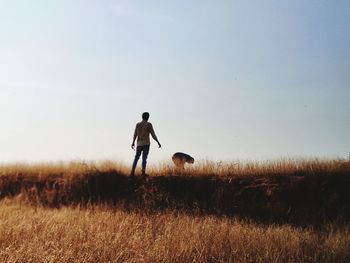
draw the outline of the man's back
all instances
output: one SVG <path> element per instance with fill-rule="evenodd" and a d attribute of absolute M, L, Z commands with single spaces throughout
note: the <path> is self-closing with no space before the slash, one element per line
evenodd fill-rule
<path fill-rule="evenodd" d="M 135 130 L 135 134 L 137 137 L 137 146 L 148 145 L 150 144 L 150 140 L 149 135 L 151 134 L 154 139 L 156 137 L 154 132 L 152 124 L 149 122 L 144 120 L 138 123 L 137 124 Z"/>

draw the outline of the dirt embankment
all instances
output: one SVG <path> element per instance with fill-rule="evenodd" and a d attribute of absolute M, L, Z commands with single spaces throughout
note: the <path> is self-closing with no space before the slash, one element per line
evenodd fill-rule
<path fill-rule="evenodd" d="M 91 203 L 105 203 L 114 207 L 119 207 L 125 209 L 136 209 L 146 211 L 154 211 L 174 209 L 189 212 L 213 214 L 231 216 L 236 215 L 263 220 L 272 220 L 312 222 L 339 219 L 350 219 L 350 175 L 348 171 L 336 171 L 332 173 L 323 173 L 311 175 L 287 175 L 245 176 L 224 177 L 216 176 L 152 176 L 146 179 L 136 178 L 132 179 L 117 172 L 101 172 L 97 170 L 78 176 L 64 177 L 59 174 L 43 178 L 39 176 L 28 176 L 21 174 L 0 177 L 0 198 L 18 196 L 36 204 L 54 207 L 58 207 L 66 205 L 85 205 Z"/>

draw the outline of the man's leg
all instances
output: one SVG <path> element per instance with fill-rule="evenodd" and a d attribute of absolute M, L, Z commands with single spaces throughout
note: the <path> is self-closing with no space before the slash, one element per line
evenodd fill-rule
<path fill-rule="evenodd" d="M 147 162 L 147 158 L 149 153 L 150 145 L 145 145 L 142 152 L 142 175 L 145 175 Z"/>
<path fill-rule="evenodd" d="M 140 158 L 142 149 L 141 146 L 139 146 L 136 148 L 136 152 L 132 167 L 131 171 L 130 176 L 134 176 L 135 171 L 139 158 Z"/>

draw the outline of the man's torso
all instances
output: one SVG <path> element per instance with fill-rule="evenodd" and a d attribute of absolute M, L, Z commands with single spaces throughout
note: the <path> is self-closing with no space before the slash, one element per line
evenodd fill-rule
<path fill-rule="evenodd" d="M 150 140 L 149 136 L 151 132 L 152 128 L 152 124 L 146 121 L 142 121 L 138 123 L 137 123 L 136 127 L 137 141 L 137 146 L 149 145 L 150 144 Z"/>

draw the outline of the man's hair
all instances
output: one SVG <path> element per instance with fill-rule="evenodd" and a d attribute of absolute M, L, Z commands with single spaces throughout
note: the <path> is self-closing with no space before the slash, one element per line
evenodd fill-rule
<path fill-rule="evenodd" d="M 150 114 L 148 112 L 144 112 L 142 115 L 142 119 L 146 121 L 149 119 Z"/>

